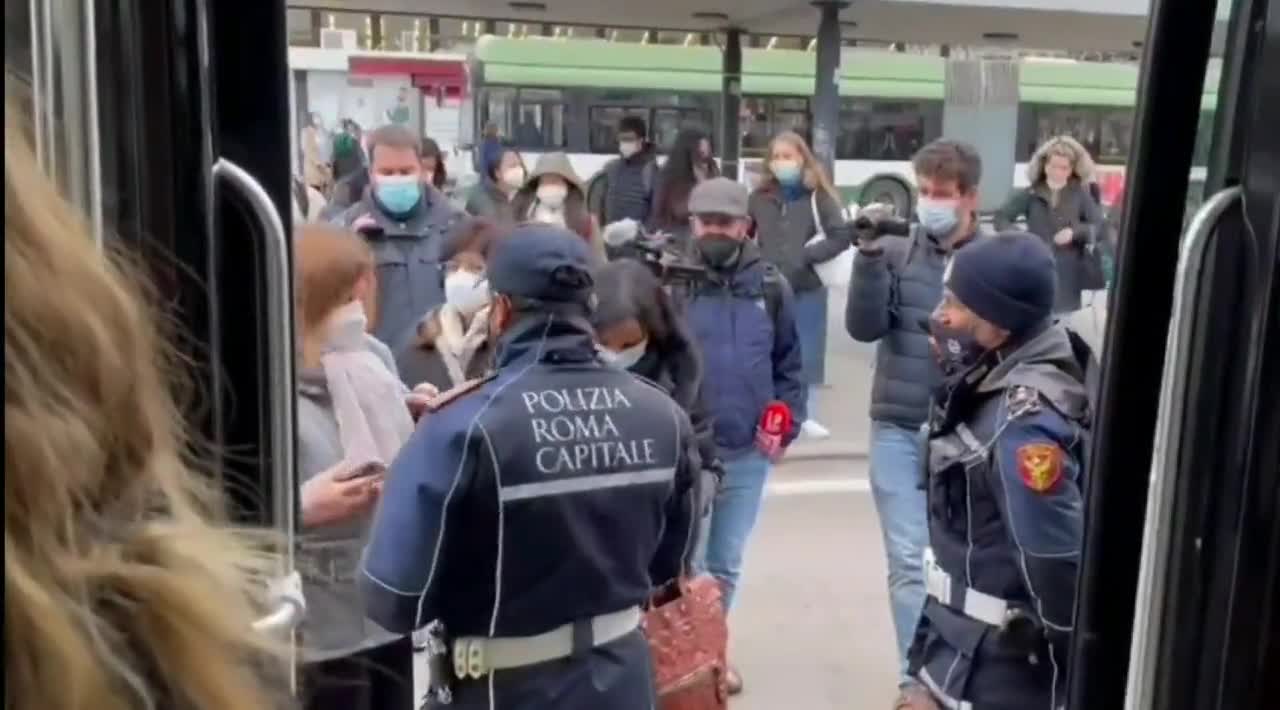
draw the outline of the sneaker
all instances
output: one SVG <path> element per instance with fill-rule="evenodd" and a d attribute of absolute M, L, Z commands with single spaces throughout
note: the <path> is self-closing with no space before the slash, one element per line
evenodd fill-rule
<path fill-rule="evenodd" d="M 808 419 L 801 424 L 801 435 L 807 439 L 822 440 L 830 438 L 831 432 L 815 420 Z"/>

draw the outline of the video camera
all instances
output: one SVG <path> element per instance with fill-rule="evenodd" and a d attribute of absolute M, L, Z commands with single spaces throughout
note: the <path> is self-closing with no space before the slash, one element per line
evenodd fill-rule
<path fill-rule="evenodd" d="M 606 250 L 610 259 L 633 258 L 644 264 L 665 284 L 689 284 L 709 279 L 706 267 L 691 263 L 671 246 L 669 236 L 659 233 L 650 233 L 637 223 L 622 225 L 611 225 L 603 231 Z"/>
<path fill-rule="evenodd" d="M 892 214 L 886 214 L 882 216 L 872 216 L 861 214 L 849 225 L 852 230 L 852 241 L 856 243 L 866 243 L 882 236 L 910 236 L 910 222 Z"/>

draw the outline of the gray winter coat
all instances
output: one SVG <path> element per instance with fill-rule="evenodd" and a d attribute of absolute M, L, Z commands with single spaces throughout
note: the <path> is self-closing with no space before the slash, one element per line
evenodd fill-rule
<path fill-rule="evenodd" d="M 803 197 L 789 202 L 776 190 L 764 188 L 754 191 L 749 199 L 748 210 L 754 222 L 755 235 L 763 256 L 780 270 L 797 294 L 824 288 L 812 265 L 830 260 L 850 246 L 849 237 L 844 231 L 836 229 L 846 221 L 840 204 L 823 190 L 817 192 L 818 211 L 827 239 L 811 246 L 805 246 L 818 232 L 814 219 L 810 192 L 806 191 Z"/>
<path fill-rule="evenodd" d="M 422 200 L 403 221 L 392 218 L 381 209 L 372 195 L 367 196 L 342 213 L 334 221 L 340 226 L 351 228 L 364 217 L 372 218 L 378 228 L 377 233 L 367 237 L 376 262 L 378 295 L 376 300 L 378 312 L 374 334 L 383 342 L 396 348 L 413 335 L 413 328 L 424 312 L 443 302 L 443 275 L 440 262 L 441 245 L 450 230 L 462 215 L 441 192 L 430 186 L 424 186 Z"/>
<path fill-rule="evenodd" d="M 915 429 L 927 420 L 932 393 L 941 380 L 941 371 L 932 352 L 925 327 L 930 314 L 941 300 L 943 272 L 952 252 L 914 225 L 910 237 L 884 236 L 876 242 L 884 249 L 875 255 L 860 251 L 855 256 L 845 315 L 846 330 L 854 339 L 863 342 L 878 342 L 870 414 L 873 420 Z"/>
<path fill-rule="evenodd" d="M 304 531 L 300 537 L 297 564 L 303 578 L 307 613 L 301 629 L 302 643 L 306 660 L 317 661 L 335 658 L 388 643 L 400 636 L 384 630 L 365 617 L 363 600 L 355 581 L 360 558 L 372 518 L 372 513 L 361 520 Z M 344 455 L 332 402 L 323 371 L 301 369 L 298 373 L 297 430 L 297 466 L 299 485 L 340 462 Z M 379 356 L 394 374 L 396 365 L 386 345 L 369 336 L 366 340 L 370 350 Z"/>
<path fill-rule="evenodd" d="M 1061 191 L 1057 205 L 1051 205 L 1051 192 L 1043 182 L 1014 192 L 994 217 L 994 226 L 999 231 L 1008 230 L 1018 218 L 1026 218 L 1026 230 L 1041 237 L 1054 253 L 1056 265 L 1057 285 L 1054 313 L 1070 313 L 1082 308 L 1081 292 L 1084 260 L 1088 258 L 1084 249 L 1105 236 L 1105 219 L 1100 206 L 1083 183 L 1074 177 Z M 1054 235 L 1064 227 L 1072 230 L 1073 242 L 1066 247 L 1055 244 Z"/>

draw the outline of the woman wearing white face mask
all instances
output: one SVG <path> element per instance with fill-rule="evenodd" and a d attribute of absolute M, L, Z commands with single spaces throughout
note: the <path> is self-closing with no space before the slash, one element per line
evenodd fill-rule
<path fill-rule="evenodd" d="M 396 364 L 405 382 L 426 382 L 443 391 L 484 374 L 489 368 L 493 348 L 488 338 L 487 319 L 491 293 L 484 275 L 486 246 L 498 235 L 500 227 L 494 221 L 482 218 L 466 219 L 454 229 L 442 249 L 441 258 L 446 262 L 445 302 L 429 311 L 419 323 L 415 337 L 396 354 Z"/>
<path fill-rule="evenodd" d="M 522 158 L 516 150 L 509 148 L 504 148 L 499 151 L 491 151 L 488 157 L 489 161 L 484 167 L 482 180 L 472 191 L 465 205 L 466 211 L 473 216 L 489 218 L 502 222 L 516 222 L 511 204 L 519 190 L 525 185 L 527 176 Z"/>
<path fill-rule="evenodd" d="M 1069 136 L 1056 136 L 1039 148 L 1028 163 L 1029 187 L 1015 191 L 995 215 L 994 226 L 999 231 L 1009 230 L 1019 218 L 1026 218 L 1026 230 L 1039 236 L 1051 247 L 1055 257 L 1057 280 L 1054 314 L 1068 315 L 1082 309 L 1082 290 L 1105 289 L 1105 279 L 1101 283 L 1101 256 L 1097 249 L 1105 247 L 1105 219 L 1096 194 L 1095 171 L 1091 156 L 1079 142 Z"/>
<path fill-rule="evenodd" d="M 407 392 L 397 376 L 389 350 L 367 333 L 374 294 L 374 260 L 368 246 L 357 235 L 324 225 L 308 225 L 297 230 L 294 241 L 299 352 L 297 418 L 297 444 L 302 536 L 297 563 L 306 587 L 308 611 L 300 633 L 305 665 L 306 708 L 410 707 L 413 697 L 412 647 L 409 640 L 387 632 L 366 620 L 355 577 L 369 522 L 381 490 L 382 472 L 413 432 L 413 421 L 403 399 Z"/>
<path fill-rule="evenodd" d="M 588 241 L 600 262 L 606 261 L 604 246 L 595 220 L 588 211 L 583 187 L 566 154 L 562 152 L 553 152 L 540 156 L 531 174 L 512 202 L 512 208 L 516 222 L 527 221 L 544 222 L 563 226 Z"/>
<path fill-rule="evenodd" d="M 701 391 L 702 379 L 701 359 L 687 325 L 660 282 L 646 266 L 633 259 L 620 259 L 601 266 L 594 274 L 597 303 L 591 319 L 597 334 L 597 350 L 602 362 L 644 377 L 662 387 L 689 416 L 697 441 L 704 474 L 700 481 L 699 498 L 703 510 L 709 506 L 723 471 L 718 460 L 711 419 L 703 404 Z M 654 580 L 656 585 L 668 580 Z"/>

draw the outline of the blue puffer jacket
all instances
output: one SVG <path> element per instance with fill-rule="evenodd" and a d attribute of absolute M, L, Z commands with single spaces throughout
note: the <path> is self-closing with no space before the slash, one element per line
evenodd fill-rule
<path fill-rule="evenodd" d="M 794 425 L 784 437 L 784 445 L 789 445 L 796 437 L 799 425 L 806 417 L 805 388 L 801 375 L 800 340 L 795 320 L 792 291 L 783 276 L 762 260 L 754 242 L 744 244 L 736 272 L 725 275 L 713 272 L 709 283 L 698 284 L 692 289 L 686 307 L 687 318 L 701 347 L 704 361 L 704 396 L 714 420 L 715 440 L 724 461 L 734 459 L 754 450 L 755 433 L 766 405 L 777 399 L 791 407 Z"/>

